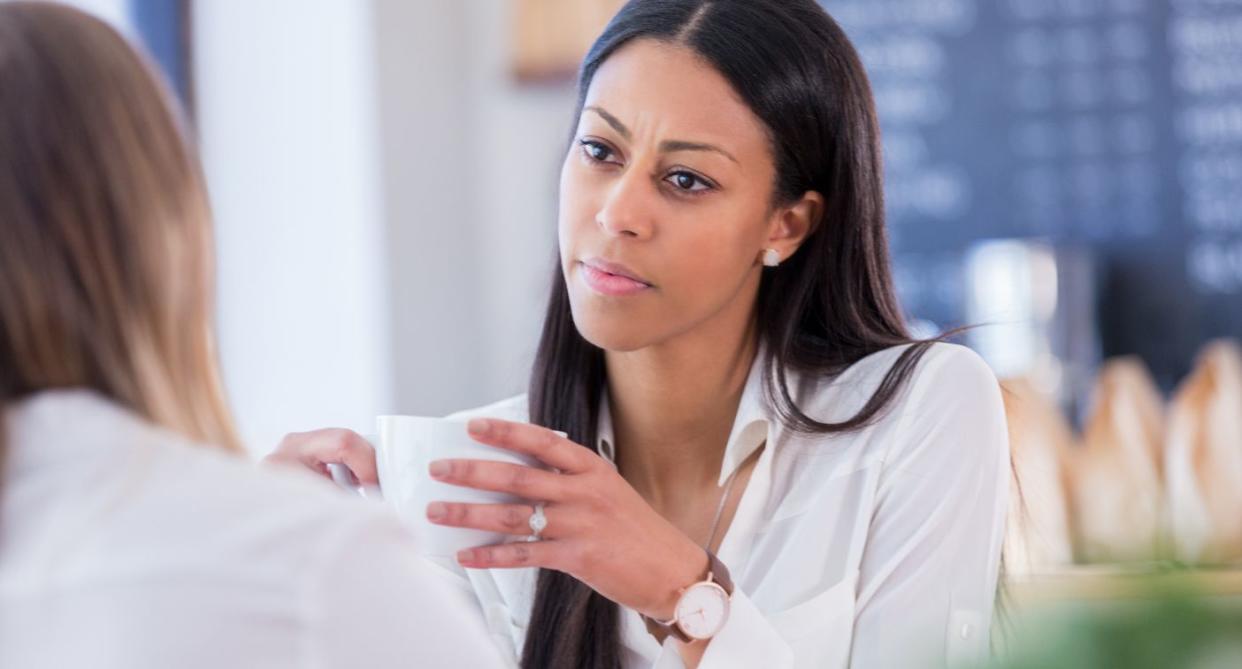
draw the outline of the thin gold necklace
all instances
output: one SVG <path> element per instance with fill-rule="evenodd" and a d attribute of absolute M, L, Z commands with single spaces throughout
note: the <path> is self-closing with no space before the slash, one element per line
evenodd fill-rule
<path fill-rule="evenodd" d="M 715 539 L 719 527 L 719 523 L 722 517 L 723 511 L 730 496 L 734 482 L 742 466 L 740 466 L 732 472 L 727 480 L 712 523 L 709 536 L 704 548 L 710 551 Z"/>

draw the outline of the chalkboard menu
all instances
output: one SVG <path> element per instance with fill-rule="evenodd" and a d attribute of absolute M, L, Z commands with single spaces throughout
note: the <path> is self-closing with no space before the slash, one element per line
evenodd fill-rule
<path fill-rule="evenodd" d="M 1032 238 L 1089 251 L 1097 272 L 1098 322 L 1103 355 L 1139 354 L 1167 388 L 1185 373 L 1199 347 L 1213 336 L 1242 335 L 1242 0 L 822 0 L 858 47 L 871 78 L 884 132 L 887 201 L 899 289 L 910 316 L 944 327 L 965 322 L 963 253 L 981 239 Z"/>

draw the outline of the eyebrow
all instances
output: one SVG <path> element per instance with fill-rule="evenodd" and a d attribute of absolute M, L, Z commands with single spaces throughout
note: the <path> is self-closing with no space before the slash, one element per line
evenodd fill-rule
<path fill-rule="evenodd" d="M 723 149 L 714 145 L 703 143 L 678 140 L 666 140 L 659 145 L 660 152 L 699 151 L 716 152 L 737 163 L 737 159 L 732 155 Z M 588 106 L 583 110 L 593 112 L 601 118 L 626 140 L 631 140 L 631 133 L 622 122 L 609 112 L 597 106 Z"/>

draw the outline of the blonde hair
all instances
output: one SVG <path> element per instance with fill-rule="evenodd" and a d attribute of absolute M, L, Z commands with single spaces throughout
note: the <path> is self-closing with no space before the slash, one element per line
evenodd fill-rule
<path fill-rule="evenodd" d="M 0 408 L 43 389 L 88 388 L 191 440 L 239 451 L 220 380 L 212 321 L 214 277 L 210 214 L 200 168 L 169 92 L 143 58 L 110 26 L 78 10 L 43 2 L 0 2 L 0 185 Z"/>

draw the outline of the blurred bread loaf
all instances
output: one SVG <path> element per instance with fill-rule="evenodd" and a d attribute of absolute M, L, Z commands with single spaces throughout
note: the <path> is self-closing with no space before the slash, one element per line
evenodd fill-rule
<path fill-rule="evenodd" d="M 1081 444 L 1070 460 L 1072 510 L 1079 560 L 1087 562 L 1122 562 L 1152 560 L 1160 557 L 1164 525 L 1162 464 L 1163 460 L 1164 416 L 1162 397 L 1143 363 L 1135 357 L 1124 357 L 1110 360 L 1102 368 L 1092 395 L 1092 405 L 1085 423 Z"/>
<path fill-rule="evenodd" d="M 1171 403 L 1167 439 L 1166 468 L 1170 521 L 1176 550 L 1181 559 L 1197 563 L 1242 562 L 1242 351 L 1236 341 L 1216 341 L 1204 347 L 1191 374 L 1177 390 Z"/>
<path fill-rule="evenodd" d="M 1057 405 L 1026 379 L 1013 379 L 1002 382 L 1004 400 L 1009 428 L 1012 463 L 1010 501 L 1004 551 L 1007 572 L 1016 575 L 1043 572 L 1070 564 L 1073 560 L 1065 465 L 1074 443 L 1072 428 Z"/>

